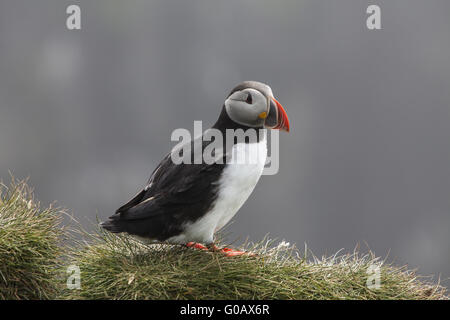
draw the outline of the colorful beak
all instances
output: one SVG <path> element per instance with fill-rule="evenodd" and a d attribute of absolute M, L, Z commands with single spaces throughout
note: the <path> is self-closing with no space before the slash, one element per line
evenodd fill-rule
<path fill-rule="evenodd" d="M 286 113 L 282 105 L 274 98 L 273 97 L 269 98 L 269 108 L 269 112 L 267 117 L 265 121 L 265 126 L 272 129 L 277 129 L 289 132 L 290 128 L 289 125 L 289 121 Z"/>

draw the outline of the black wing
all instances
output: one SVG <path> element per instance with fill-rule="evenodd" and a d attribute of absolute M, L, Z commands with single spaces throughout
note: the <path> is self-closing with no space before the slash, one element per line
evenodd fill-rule
<path fill-rule="evenodd" d="M 217 184 L 225 164 L 214 163 L 210 165 L 204 164 L 174 164 L 169 154 L 162 161 L 152 174 L 145 188 L 126 204 L 119 208 L 113 216 L 101 226 L 112 232 L 126 232 L 140 236 L 164 240 L 182 232 L 181 228 L 184 222 L 194 221 L 202 216 L 212 205 L 217 195 Z"/>

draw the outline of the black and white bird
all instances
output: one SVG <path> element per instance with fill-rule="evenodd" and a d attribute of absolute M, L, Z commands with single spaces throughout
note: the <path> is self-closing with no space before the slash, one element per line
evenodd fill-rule
<path fill-rule="evenodd" d="M 212 127 L 204 132 L 200 144 L 202 151 L 211 143 L 210 139 L 204 139 L 211 129 L 215 129 L 223 134 L 223 146 L 212 154 L 222 161 L 194 163 L 174 163 L 172 156 L 174 152 L 180 152 L 175 148 L 164 158 L 153 172 L 145 187 L 132 199 L 120 208 L 107 221 L 100 223 L 102 227 L 114 233 L 124 232 L 150 241 L 183 244 L 203 249 L 214 247 L 214 233 L 227 224 L 249 197 L 257 183 L 264 169 L 267 153 L 266 128 L 289 131 L 289 121 L 285 111 L 279 102 L 275 99 L 269 86 L 255 81 L 245 81 L 234 88 L 225 101 L 218 120 Z M 244 140 L 233 137 L 226 141 L 227 131 L 240 129 L 245 133 L 251 130 L 257 133 L 252 140 L 247 136 Z M 228 255 L 242 254 L 224 247 L 223 252 Z M 189 149 L 192 154 L 198 150 L 194 147 Z M 194 145 L 194 140 L 189 144 Z"/>

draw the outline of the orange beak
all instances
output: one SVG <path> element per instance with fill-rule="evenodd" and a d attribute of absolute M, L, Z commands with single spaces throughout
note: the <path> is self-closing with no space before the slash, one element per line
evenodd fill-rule
<path fill-rule="evenodd" d="M 273 113 L 274 109 L 276 110 L 276 125 L 271 128 L 274 129 L 278 129 L 284 131 L 289 132 L 290 128 L 288 116 L 287 116 L 286 112 L 282 106 L 276 99 L 272 97 L 271 100 L 270 105 L 271 103 L 269 115 L 269 117 L 272 116 L 270 113 Z"/>

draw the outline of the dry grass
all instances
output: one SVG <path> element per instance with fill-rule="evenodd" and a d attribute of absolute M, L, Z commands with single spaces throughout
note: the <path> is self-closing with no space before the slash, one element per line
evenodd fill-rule
<path fill-rule="evenodd" d="M 98 233 L 89 235 L 91 239 L 89 244 L 81 244 L 72 253 L 72 262 L 81 268 L 82 290 L 64 291 L 63 297 L 69 299 L 364 299 L 445 299 L 445 289 L 436 284 L 430 283 L 404 268 L 399 268 L 384 263 L 370 254 L 361 256 L 356 252 L 346 255 L 318 259 L 313 257 L 310 259 L 300 254 L 296 248 L 283 242 L 275 247 L 271 241 L 265 241 L 256 245 L 247 245 L 244 249 L 258 254 L 254 257 L 245 256 L 227 257 L 219 252 L 206 252 L 174 245 L 145 245 L 126 236 L 118 236 L 98 230 Z M 367 271 L 370 266 L 379 266 L 381 273 L 381 285 L 379 289 L 369 289 L 366 284 L 368 276 Z"/>
<path fill-rule="evenodd" d="M 174 245 L 145 245 L 127 236 L 111 234 L 101 230 L 91 233 L 84 232 L 79 225 L 75 227 L 76 234 L 70 244 L 62 241 L 67 237 L 67 231 L 61 228 L 62 211 L 52 207 L 41 209 L 38 203 L 34 200 L 30 189 L 24 181 L 13 181 L 10 186 L 0 185 L 0 299 L 309 299 L 447 299 L 445 289 L 429 279 L 420 277 L 405 268 L 387 264 L 371 254 L 362 255 L 357 252 L 349 254 L 318 259 L 311 255 L 307 256 L 295 248 L 284 243 L 277 245 L 272 241 L 265 240 L 255 245 L 245 245 L 242 249 L 254 252 L 256 256 L 226 257 L 219 252 L 206 252 Z M 81 269 L 81 289 L 70 290 L 66 288 L 67 266 L 74 264 Z M 370 289 L 366 286 L 370 266 L 379 267 L 381 284 L 380 289 Z"/>
<path fill-rule="evenodd" d="M 60 224 L 62 216 L 59 209 L 50 207 L 45 209 L 41 209 L 39 203 L 34 200 L 31 190 L 24 181 L 17 181 L 13 180 L 10 187 L 0 183 L 0 299 L 48 299 L 56 295 L 59 284 L 55 277 L 58 273 L 59 260 L 61 249 L 59 245 L 63 232 Z"/>

